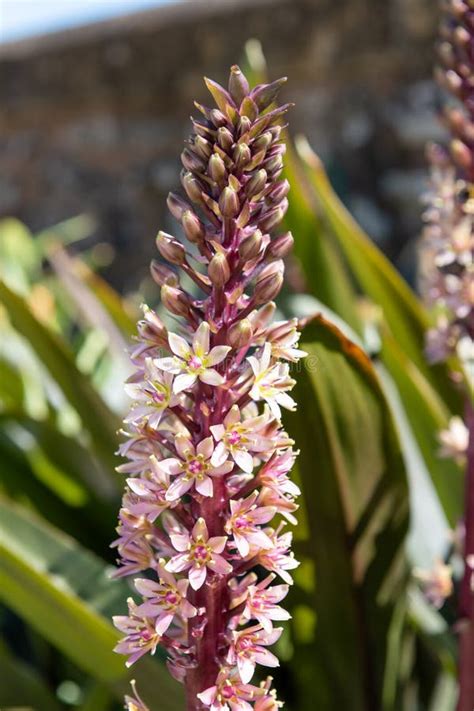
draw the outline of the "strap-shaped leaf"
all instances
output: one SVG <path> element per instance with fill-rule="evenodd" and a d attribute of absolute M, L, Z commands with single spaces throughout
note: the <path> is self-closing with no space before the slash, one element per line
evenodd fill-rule
<path fill-rule="evenodd" d="M 408 525 L 408 495 L 405 469 L 389 410 L 372 364 L 366 354 L 320 315 L 302 333 L 302 346 L 308 353 L 295 387 L 298 412 L 288 417 L 288 427 L 301 449 L 298 466 L 304 497 L 309 539 L 304 544 L 304 551 L 314 560 L 316 625 L 315 638 L 310 648 L 297 651 L 294 665 L 298 679 L 312 678 L 312 683 L 294 705 L 300 711 L 317 708 L 322 711 L 346 708 L 352 711 L 387 711 L 394 708 L 383 691 L 387 672 L 387 640 L 396 604 L 405 595 L 406 573 L 404 541 Z"/>
<path fill-rule="evenodd" d="M 28 340 L 35 353 L 81 418 L 84 427 L 89 433 L 96 450 L 104 460 L 114 466 L 114 452 L 117 446 L 116 432 L 119 424 L 115 415 L 111 412 L 92 385 L 76 366 L 72 356 L 62 341 L 51 331 L 38 321 L 25 301 L 0 281 L 0 303 L 4 306 L 15 329 Z"/>
<path fill-rule="evenodd" d="M 124 658 L 112 652 L 119 636 L 109 621 L 111 614 L 122 612 L 127 592 L 126 583 L 111 580 L 103 563 L 94 555 L 78 546 L 76 542 L 42 521 L 30 512 L 4 499 L 0 499 L 0 599 L 87 673 L 110 688 L 118 698 L 126 692 L 129 678 L 135 678 L 141 693 L 151 706 L 162 711 L 175 711 L 181 707 L 182 692 L 162 664 L 150 659 L 143 660 L 135 665 L 131 672 L 125 671 Z M 36 711 L 50 711 L 39 707 Z"/>

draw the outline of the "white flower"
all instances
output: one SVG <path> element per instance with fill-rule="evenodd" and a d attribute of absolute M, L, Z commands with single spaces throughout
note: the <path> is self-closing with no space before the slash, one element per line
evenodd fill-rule
<path fill-rule="evenodd" d="M 173 384 L 173 392 L 178 393 L 190 389 L 198 379 L 203 382 L 214 386 L 223 384 L 225 378 L 211 367 L 223 361 L 231 349 L 230 346 L 216 346 L 210 350 L 210 329 L 207 323 L 203 322 L 195 332 L 191 345 L 182 337 L 173 333 L 168 333 L 168 338 L 170 349 L 176 355 L 155 360 L 157 367 L 163 370 L 177 375 Z"/>
<path fill-rule="evenodd" d="M 252 369 L 254 376 L 254 382 L 249 395 L 255 400 L 265 400 L 268 404 L 274 416 L 280 420 L 281 414 L 280 406 L 293 411 L 296 407 L 295 401 L 288 395 L 286 391 L 291 390 L 296 382 L 289 375 L 289 365 L 278 362 L 271 366 L 272 349 L 270 343 L 266 343 L 259 361 L 255 356 L 251 356 L 247 359 Z"/>
<path fill-rule="evenodd" d="M 451 417 L 448 428 L 440 432 L 438 436 L 441 444 L 439 452 L 440 456 L 448 458 L 452 458 L 458 461 L 462 462 L 466 454 L 468 446 L 469 434 L 468 429 L 460 417 Z"/>
<path fill-rule="evenodd" d="M 245 472 L 251 473 L 254 465 L 252 453 L 272 450 L 272 443 L 268 438 L 261 435 L 259 431 L 268 424 L 269 418 L 267 414 L 254 417 L 241 421 L 241 412 L 237 405 L 234 405 L 225 417 L 223 424 L 211 426 L 210 430 L 218 444 L 212 456 L 212 463 L 217 466 L 226 460 L 229 453 L 238 466 Z"/>

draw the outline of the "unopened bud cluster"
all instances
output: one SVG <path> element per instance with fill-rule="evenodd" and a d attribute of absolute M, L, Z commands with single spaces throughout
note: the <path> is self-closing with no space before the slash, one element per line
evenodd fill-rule
<path fill-rule="evenodd" d="M 296 455 L 281 423 L 281 408 L 294 409 L 289 365 L 305 354 L 297 348 L 299 335 L 294 321 L 273 322 L 274 302 L 283 284 L 284 260 L 294 243 L 291 234 L 272 235 L 287 210 L 288 183 L 281 178 L 284 151 L 280 121 L 289 106 L 273 107 L 283 80 L 251 88 L 238 67 L 232 67 L 227 90 L 209 79 L 205 82 L 217 106 L 211 108 L 195 104 L 202 117 L 193 121 L 194 131 L 182 154 L 181 181 L 186 197 L 170 194 L 167 206 L 181 225 L 185 241 L 160 231 L 156 241 L 160 255 L 171 267 L 154 260 L 150 271 L 161 288 L 162 305 L 177 319 L 176 334 L 167 330 L 153 311 L 147 308 L 139 325 L 139 341 L 131 357 L 137 369 L 126 387 L 133 401 L 124 432 L 126 439 L 119 452 L 128 460 L 118 468 L 128 476 L 118 527 L 119 576 L 133 576 L 138 598 L 129 600 L 129 615 L 114 619 L 124 636 L 115 650 L 127 656 L 129 665 L 160 645 L 167 651 L 169 671 L 186 686 L 188 709 L 276 711 L 280 706 L 269 678 L 261 684 L 252 684 L 256 663 L 274 668 L 279 662 L 269 648 L 283 631 L 273 623 L 290 618 L 280 604 L 292 582 L 291 571 L 298 565 L 290 549 L 292 536 L 286 529 L 287 522 L 294 523 L 298 487 L 287 477 Z M 185 291 L 177 268 L 195 282 L 198 296 Z M 147 708 L 137 694 L 127 700 L 128 708 Z"/>

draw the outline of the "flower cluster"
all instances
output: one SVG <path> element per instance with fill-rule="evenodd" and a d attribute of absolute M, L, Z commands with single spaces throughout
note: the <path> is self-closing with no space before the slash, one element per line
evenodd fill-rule
<path fill-rule="evenodd" d="M 171 266 L 154 261 L 151 274 L 161 287 L 161 302 L 176 319 L 176 333 L 167 330 L 153 310 L 145 308 L 132 358 L 136 369 L 126 387 L 133 400 L 119 453 L 127 460 L 118 470 L 128 475 L 115 543 L 120 557 L 117 575 L 135 576 L 134 585 L 141 601 L 129 600 L 129 615 L 115 618 L 115 625 L 125 635 L 115 650 L 128 656 L 127 666 L 160 645 L 167 650 L 170 672 L 186 686 L 188 709 L 220 711 L 275 711 L 281 706 L 271 688 L 271 678 L 258 686 L 251 683 L 256 664 L 274 668 L 279 662 L 269 648 L 283 631 L 273 623 L 289 619 L 289 615 L 280 604 L 292 582 L 291 572 L 298 564 L 291 551 L 292 534 L 286 530 L 287 522 L 293 523 L 299 489 L 288 477 L 295 458 L 293 443 L 281 425 L 282 408 L 293 411 L 296 405 L 289 393 L 294 384 L 289 366 L 306 354 L 297 348 L 299 335 L 295 320 L 272 322 L 275 298 L 283 285 L 284 259 L 292 247 L 292 234 L 271 235 L 287 209 L 288 182 L 280 179 L 284 149 L 280 121 L 289 106 L 272 106 L 283 80 L 251 88 L 237 66 L 231 68 L 228 91 L 211 80 L 205 80 L 217 108 L 195 105 L 203 117 L 193 121 L 194 131 L 182 154 L 182 183 L 188 199 L 169 194 L 169 211 L 180 221 L 186 242 L 160 231 L 157 240 L 158 251 Z M 197 286 L 193 293 L 186 292 L 174 267 L 179 267 Z M 139 696 L 128 700 L 129 708 L 142 708 Z"/>

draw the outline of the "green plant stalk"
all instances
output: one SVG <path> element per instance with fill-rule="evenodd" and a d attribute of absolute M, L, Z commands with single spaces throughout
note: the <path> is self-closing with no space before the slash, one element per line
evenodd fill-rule
<path fill-rule="evenodd" d="M 465 571 L 461 587 L 460 602 L 460 647 L 459 670 L 459 696 L 457 711 L 471 711 L 474 707 L 474 605 L 473 574 L 472 563 L 474 555 L 474 408 L 469 398 L 466 404 L 466 422 L 469 432 L 469 441 L 467 455 L 466 482 L 465 543 Z"/>

